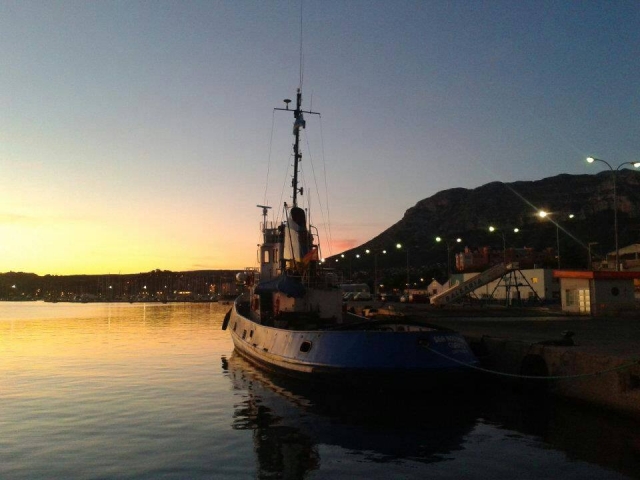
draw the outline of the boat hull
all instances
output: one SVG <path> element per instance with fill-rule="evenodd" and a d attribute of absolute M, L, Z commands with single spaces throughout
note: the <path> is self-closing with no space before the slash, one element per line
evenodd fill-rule
<path fill-rule="evenodd" d="M 466 383 L 478 362 L 462 336 L 454 332 L 435 330 L 428 328 L 398 331 L 346 329 L 332 330 L 290 330 L 265 326 L 255 322 L 240 313 L 236 302 L 230 313 L 228 325 L 236 351 L 249 360 L 263 368 L 295 377 L 334 384 L 372 387 L 395 386 L 429 389 L 434 386 L 441 387 L 446 384 L 459 386 Z"/>

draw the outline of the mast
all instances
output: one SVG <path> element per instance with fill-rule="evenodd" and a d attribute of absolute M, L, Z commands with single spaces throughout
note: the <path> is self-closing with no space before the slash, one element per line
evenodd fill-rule
<path fill-rule="evenodd" d="M 293 111 L 294 117 L 294 124 L 293 128 L 294 142 L 293 148 L 294 158 L 294 164 L 292 184 L 292 193 L 293 207 L 298 207 L 297 200 L 298 192 L 301 196 L 303 193 L 303 188 L 298 188 L 298 178 L 299 164 L 302 159 L 302 155 L 300 151 L 300 128 L 306 128 L 306 122 L 303 113 L 321 115 L 317 112 L 309 111 L 302 111 L 302 97 L 301 88 L 297 89 L 296 107 Z M 286 108 L 275 108 L 275 110 L 290 111 L 289 107 L 290 99 L 285 99 Z"/>
<path fill-rule="evenodd" d="M 294 166 L 292 183 L 293 193 L 292 200 L 293 198 L 293 207 L 297 207 L 297 193 L 303 194 L 302 187 L 299 191 L 297 187 L 298 181 L 298 167 L 301 160 L 301 155 L 299 148 L 300 127 L 304 128 L 306 127 L 306 123 L 303 117 L 301 109 L 301 102 L 302 96 L 300 87 L 297 90 L 297 96 L 296 109 L 294 112 L 295 121 L 294 122 L 293 132 L 295 140 L 294 145 Z"/>

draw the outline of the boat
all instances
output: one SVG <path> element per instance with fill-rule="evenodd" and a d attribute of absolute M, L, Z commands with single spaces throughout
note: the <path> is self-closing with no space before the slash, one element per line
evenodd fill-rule
<path fill-rule="evenodd" d="M 346 310 L 337 275 L 321 261 L 318 230 L 307 221 L 307 213 L 298 205 L 298 195 L 304 193 L 298 186 L 298 170 L 302 155 L 299 146 L 301 129 L 306 128 L 305 114 L 318 114 L 302 109 L 302 91 L 298 87 L 295 108 L 290 108 L 291 99 L 284 100 L 286 107 L 274 109 L 293 113 L 294 123 L 292 202 L 283 206 L 283 221 L 279 223 L 267 221 L 270 206 L 258 205 L 262 210 L 262 243 L 258 245 L 258 267 L 238 274 L 238 279 L 244 283 L 245 292 L 236 298 L 223 323 L 223 329 L 228 329 L 237 352 L 251 362 L 264 368 L 315 382 L 379 388 L 386 385 L 398 386 L 439 387 L 445 384 L 460 384 L 478 362 L 464 338 L 455 331 L 399 315 L 365 317 Z"/>

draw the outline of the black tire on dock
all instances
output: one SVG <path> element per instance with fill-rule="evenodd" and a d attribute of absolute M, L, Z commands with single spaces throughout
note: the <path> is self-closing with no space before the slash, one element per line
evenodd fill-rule
<path fill-rule="evenodd" d="M 520 370 L 520 374 L 527 377 L 538 377 L 536 378 L 522 378 L 522 387 L 530 393 L 535 393 L 542 394 L 547 392 L 549 387 L 549 381 L 544 378 L 549 376 L 549 371 L 546 362 L 541 355 L 528 354 L 522 359 Z"/>

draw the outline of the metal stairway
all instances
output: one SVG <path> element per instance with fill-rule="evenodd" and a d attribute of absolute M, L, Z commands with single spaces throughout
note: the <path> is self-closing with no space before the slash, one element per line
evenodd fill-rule
<path fill-rule="evenodd" d="M 510 263 L 508 264 L 500 263 L 461 283 L 457 284 L 442 292 L 429 298 L 432 305 L 444 305 L 452 302 L 497 279 L 502 277 L 509 272 L 520 269 L 518 263 Z"/>

